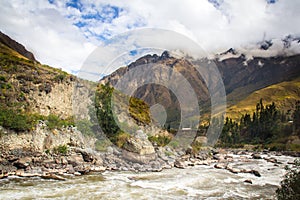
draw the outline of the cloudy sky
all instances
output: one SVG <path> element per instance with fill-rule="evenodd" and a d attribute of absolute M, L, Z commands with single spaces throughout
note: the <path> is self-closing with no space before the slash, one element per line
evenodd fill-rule
<path fill-rule="evenodd" d="M 43 63 L 56 67 L 60 67 L 69 72 L 76 72 L 81 66 L 86 58 L 95 48 L 104 44 L 111 38 L 124 32 L 141 28 L 158 28 L 175 31 L 188 37 L 201 45 L 206 52 L 219 52 L 232 47 L 237 47 L 261 41 L 265 39 L 282 38 L 290 34 L 300 36 L 300 1 L 292 0 L 176 0 L 59 0 L 42 0 L 38 1 L 32 0 L 0 0 L 0 30 L 24 45 L 35 54 L 36 58 Z"/>

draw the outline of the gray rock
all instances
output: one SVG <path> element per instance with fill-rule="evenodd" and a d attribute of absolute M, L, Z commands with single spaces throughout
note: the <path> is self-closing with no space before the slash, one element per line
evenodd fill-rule
<path fill-rule="evenodd" d="M 252 158 L 255 159 L 262 159 L 261 155 L 259 154 L 252 154 Z"/>
<path fill-rule="evenodd" d="M 14 162 L 13 165 L 19 169 L 23 169 L 29 166 L 32 161 L 33 160 L 29 157 L 25 157 L 21 158 Z"/>
<path fill-rule="evenodd" d="M 176 160 L 174 163 L 174 167 L 183 169 L 187 168 L 187 163 L 186 165 L 185 161 L 181 160 Z"/>
<path fill-rule="evenodd" d="M 252 170 L 251 173 L 258 177 L 261 177 L 261 174 L 256 170 Z"/>
<path fill-rule="evenodd" d="M 252 184 L 252 181 L 249 179 L 248 179 L 243 182 L 247 183 Z"/>

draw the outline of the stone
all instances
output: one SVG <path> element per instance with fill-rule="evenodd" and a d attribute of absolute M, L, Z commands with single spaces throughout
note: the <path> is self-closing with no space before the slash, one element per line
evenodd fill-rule
<path fill-rule="evenodd" d="M 21 158 L 14 162 L 13 165 L 19 169 L 23 169 L 29 166 L 32 161 L 33 160 L 29 157 L 25 157 Z"/>
<path fill-rule="evenodd" d="M 94 158 L 92 154 L 85 151 L 81 151 L 80 154 L 81 152 L 82 157 L 85 162 L 93 162 Z"/>
<path fill-rule="evenodd" d="M 108 167 L 100 166 L 92 166 L 90 170 L 94 172 L 104 172 L 107 168 Z"/>
<path fill-rule="evenodd" d="M 230 171 L 231 172 L 236 174 L 241 172 L 241 170 L 236 168 L 227 167 L 226 169 Z"/>
<path fill-rule="evenodd" d="M 146 164 L 153 160 L 157 159 L 157 157 L 155 153 L 151 154 L 141 155 L 140 154 L 127 151 L 123 151 L 122 153 L 122 157 L 127 160 L 132 162 L 136 162 L 142 164 Z"/>
<path fill-rule="evenodd" d="M 182 169 L 185 169 L 187 166 L 185 162 L 185 161 L 180 160 L 176 160 L 174 163 L 174 167 Z"/>
<path fill-rule="evenodd" d="M 67 158 L 68 163 L 72 164 L 74 166 L 80 165 L 80 164 L 84 163 L 84 162 L 83 158 L 81 154 L 73 154 Z"/>
<path fill-rule="evenodd" d="M 255 159 L 262 159 L 261 155 L 259 154 L 252 154 L 252 158 Z"/>
<path fill-rule="evenodd" d="M 252 170 L 251 173 L 258 177 L 261 177 L 261 174 L 256 170 Z"/>
<path fill-rule="evenodd" d="M 77 176 L 81 176 L 81 173 L 79 172 L 74 172 L 74 175 Z"/>
<path fill-rule="evenodd" d="M 273 163 L 278 163 L 276 158 L 271 158 L 273 157 L 269 158 L 265 158 L 266 161 Z"/>
<path fill-rule="evenodd" d="M 219 154 L 215 154 L 214 156 L 213 154 L 213 159 L 220 161 L 220 160 L 224 160 L 224 155 Z"/>
<path fill-rule="evenodd" d="M 66 170 L 68 173 L 73 174 L 75 173 L 75 171 L 72 165 L 67 165 Z"/>
<path fill-rule="evenodd" d="M 224 163 L 218 163 L 214 165 L 214 168 L 220 169 L 224 169 L 228 166 Z"/>
<path fill-rule="evenodd" d="M 252 184 L 252 181 L 248 179 L 243 182 L 247 183 Z"/>
<path fill-rule="evenodd" d="M 133 138 L 129 138 L 125 144 L 123 146 L 124 149 L 130 152 L 136 153 L 142 155 L 147 155 L 155 153 L 154 147 L 153 146 L 150 141 L 146 140 L 143 140 L 139 138 L 131 137 Z"/>
<path fill-rule="evenodd" d="M 68 164 L 68 162 L 66 158 L 67 157 L 62 157 L 61 160 L 61 164 L 66 165 Z"/>
<path fill-rule="evenodd" d="M 58 180 L 65 181 L 66 179 L 58 175 L 54 174 L 51 173 L 51 174 L 42 175 L 41 178 L 45 179 L 49 179 Z"/>

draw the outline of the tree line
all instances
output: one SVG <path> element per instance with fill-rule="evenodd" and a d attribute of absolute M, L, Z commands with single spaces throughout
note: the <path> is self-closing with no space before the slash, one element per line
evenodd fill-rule
<path fill-rule="evenodd" d="M 251 115 L 247 113 L 247 114 L 242 115 L 239 122 L 235 121 L 228 117 L 226 117 L 224 125 L 222 132 L 220 136 L 218 145 L 224 147 L 237 147 L 243 144 L 270 144 L 278 142 L 279 143 L 286 142 L 287 137 L 293 135 L 300 136 L 300 101 L 297 101 L 294 106 L 294 110 L 292 111 L 284 112 L 279 110 L 274 102 L 270 104 L 266 105 L 263 104 L 262 98 L 256 105 L 256 109 Z"/>

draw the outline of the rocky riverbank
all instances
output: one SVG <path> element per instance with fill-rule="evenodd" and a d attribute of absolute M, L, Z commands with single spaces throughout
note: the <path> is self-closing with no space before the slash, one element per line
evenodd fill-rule
<path fill-rule="evenodd" d="M 28 151 L 19 151 L 15 150 L 11 151 L 2 150 L 0 162 L 0 178 L 4 178 L 9 176 L 32 177 L 37 176 L 46 179 L 65 180 L 69 175 L 78 176 L 94 172 L 103 172 L 107 170 L 145 172 L 149 171 L 156 172 L 175 167 L 178 168 L 186 168 L 198 165 L 212 165 L 217 169 L 224 169 L 234 173 L 249 173 L 260 178 L 260 172 L 254 168 L 245 168 L 241 165 L 237 165 L 238 162 L 248 163 L 256 159 L 263 159 L 274 164 L 274 166 L 283 168 L 283 164 L 273 157 L 283 154 L 279 152 L 257 152 L 237 150 L 212 149 L 200 151 L 196 156 L 185 152 L 172 150 L 171 147 L 157 148 L 155 153 L 151 155 L 142 155 L 113 147 L 109 147 L 106 152 L 97 152 L 90 149 L 71 147 L 66 154 Z M 291 156 L 300 156 L 296 153 L 290 154 Z M 252 180 L 244 180 L 250 184 Z M 287 164 L 293 164 L 292 161 Z"/>
<path fill-rule="evenodd" d="M 198 165 L 212 165 L 218 169 L 224 169 L 234 173 L 249 173 L 260 177 L 260 172 L 254 168 L 248 169 L 241 166 L 237 166 L 236 163 L 243 162 L 250 162 L 255 159 L 264 159 L 269 162 L 274 163 L 274 166 L 282 167 L 282 163 L 278 162 L 274 157 L 283 153 L 290 156 L 300 157 L 299 153 L 293 152 L 270 152 L 268 151 L 256 152 L 245 150 L 231 150 L 207 148 L 201 151 L 196 155 L 192 153 L 192 149 L 174 149 L 168 146 L 154 148 L 145 135 L 138 131 L 134 138 L 126 143 L 123 150 L 114 146 L 109 146 L 105 152 L 93 151 L 96 138 L 84 136 L 74 127 L 69 127 L 58 130 L 50 130 L 45 127 L 44 123 L 40 122 L 34 131 L 30 132 L 17 133 L 0 127 L 1 134 L 0 141 L 0 178 L 4 178 L 9 176 L 32 177 L 36 176 L 47 179 L 65 180 L 69 175 L 76 176 L 87 174 L 91 172 L 116 171 L 151 172 L 157 172 L 175 167 L 182 169 Z"/>

